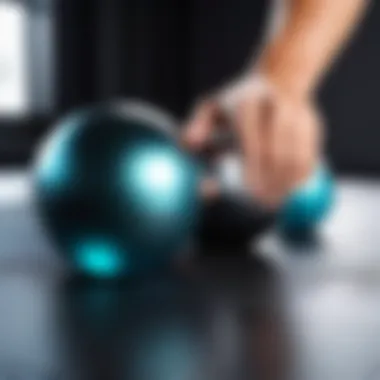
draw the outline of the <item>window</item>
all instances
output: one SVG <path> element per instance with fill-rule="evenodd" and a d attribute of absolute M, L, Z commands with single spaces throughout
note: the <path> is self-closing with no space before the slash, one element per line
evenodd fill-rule
<path fill-rule="evenodd" d="M 26 40 L 26 14 L 24 5 L 17 2 L 0 2 L 0 115 L 19 114 L 23 114 L 27 112 L 28 108 L 28 88 L 27 69 L 26 71 L 27 62 L 26 51 L 27 53 Z"/>
<path fill-rule="evenodd" d="M 52 20 L 50 8 L 50 0 L 0 0 L 0 117 L 16 116 L 24 116 L 28 114 L 38 114 L 48 112 L 52 104 L 52 93 L 51 89 L 52 79 Z"/>

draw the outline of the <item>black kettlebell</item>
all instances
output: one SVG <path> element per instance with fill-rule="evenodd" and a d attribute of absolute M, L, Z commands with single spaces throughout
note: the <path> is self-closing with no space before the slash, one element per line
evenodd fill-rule
<path fill-rule="evenodd" d="M 217 182 L 221 192 L 217 196 L 203 199 L 202 204 L 200 221 L 198 233 L 200 246 L 203 248 L 229 248 L 240 249 L 245 247 L 249 242 L 253 241 L 271 227 L 274 223 L 276 214 L 263 207 L 260 203 L 254 200 L 251 195 L 247 193 L 242 172 L 242 163 L 238 153 L 231 151 L 226 151 L 214 156 L 212 155 L 204 159 L 207 174 Z"/>

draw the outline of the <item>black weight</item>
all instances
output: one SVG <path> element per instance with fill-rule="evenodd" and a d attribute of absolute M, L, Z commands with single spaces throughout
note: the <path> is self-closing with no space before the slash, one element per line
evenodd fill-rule
<path fill-rule="evenodd" d="M 242 175 L 242 169 L 241 162 L 238 155 L 233 153 L 225 152 L 217 156 L 211 157 L 205 160 L 209 175 L 217 181 L 222 191 L 220 195 L 215 198 L 204 200 L 202 205 L 201 220 L 199 231 L 199 241 L 201 246 L 206 247 L 219 247 L 223 248 L 228 247 L 242 248 L 261 235 L 273 225 L 275 218 L 275 214 L 266 210 L 259 203 L 255 202 L 251 195 L 247 194 Z"/>

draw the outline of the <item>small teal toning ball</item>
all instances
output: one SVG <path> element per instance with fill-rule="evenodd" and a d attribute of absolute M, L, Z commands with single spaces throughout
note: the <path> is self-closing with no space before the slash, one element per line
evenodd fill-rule
<path fill-rule="evenodd" d="M 320 165 L 309 180 L 302 186 L 296 189 L 288 198 L 279 214 L 278 224 L 281 232 L 289 235 L 300 236 L 313 233 L 318 226 L 326 217 L 329 213 L 333 205 L 334 200 L 335 186 L 333 176 L 328 167 L 324 165 Z"/>

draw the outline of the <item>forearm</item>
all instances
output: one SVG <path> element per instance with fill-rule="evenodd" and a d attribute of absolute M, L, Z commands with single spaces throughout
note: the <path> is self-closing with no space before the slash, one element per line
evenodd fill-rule
<path fill-rule="evenodd" d="M 302 95 L 307 95 L 315 90 L 322 76 L 328 69 L 353 32 L 370 1 L 366 0 L 277 0 L 272 17 L 269 33 L 258 62 L 259 69 L 286 90 Z"/>

